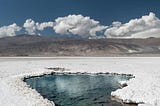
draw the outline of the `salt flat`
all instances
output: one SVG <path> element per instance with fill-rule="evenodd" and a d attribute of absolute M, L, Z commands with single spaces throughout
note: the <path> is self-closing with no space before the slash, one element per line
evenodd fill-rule
<path fill-rule="evenodd" d="M 45 68 L 51 67 L 55 68 L 56 67 L 65 68 L 65 72 L 84 72 L 93 73 L 106 72 L 124 74 L 132 74 L 136 77 L 127 82 L 128 86 L 122 89 L 117 90 L 112 92 L 112 95 L 117 97 L 121 99 L 127 103 L 133 102 L 135 103 L 139 103 L 139 106 L 159 106 L 160 102 L 160 58 L 156 57 L 116 57 L 118 58 L 110 57 L 85 57 L 87 58 L 81 57 L 76 57 L 46 58 L 35 58 L 32 57 L 28 58 L 0 58 L 0 106 L 54 106 L 54 103 L 44 98 L 34 90 L 30 89 L 23 81 L 24 77 L 35 75 L 41 75 L 45 73 L 49 73 L 53 71 Z"/>

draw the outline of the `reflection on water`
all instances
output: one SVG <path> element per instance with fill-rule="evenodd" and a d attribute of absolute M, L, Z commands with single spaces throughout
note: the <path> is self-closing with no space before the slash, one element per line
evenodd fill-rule
<path fill-rule="evenodd" d="M 115 101 L 111 100 L 111 91 L 113 91 L 119 88 L 119 86 L 118 81 L 127 80 L 131 77 L 129 77 L 120 75 L 109 75 L 111 74 L 103 75 L 63 75 L 57 74 L 55 75 L 49 75 L 41 77 L 37 77 L 24 80 L 28 83 L 26 84 L 30 85 L 33 88 L 37 90 L 42 96 L 52 101 L 57 105 L 55 106 L 121 106 L 121 104 Z"/>

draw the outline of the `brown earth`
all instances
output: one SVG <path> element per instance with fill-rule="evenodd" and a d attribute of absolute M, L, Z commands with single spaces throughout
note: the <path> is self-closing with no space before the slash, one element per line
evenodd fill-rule
<path fill-rule="evenodd" d="M 20 36 L 1 38 L 0 41 L 0 56 L 160 56 L 160 38 L 137 39 L 86 39 L 66 38 L 61 38 L 45 36 L 27 35 L 18 35 Z"/>

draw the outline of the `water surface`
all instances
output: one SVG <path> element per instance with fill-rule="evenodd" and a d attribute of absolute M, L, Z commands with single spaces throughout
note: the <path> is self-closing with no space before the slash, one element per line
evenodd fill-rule
<path fill-rule="evenodd" d="M 55 106 L 121 106 L 123 105 L 115 101 L 111 100 L 111 91 L 114 91 L 120 88 L 118 81 L 121 81 L 130 79 L 132 77 L 128 77 L 123 75 L 113 75 L 109 74 L 99 75 L 68 75 L 60 74 L 56 74 L 54 75 L 48 75 L 41 77 L 37 77 L 33 78 L 25 79 L 25 82 L 33 88 L 37 90 L 43 97 L 48 99 L 52 101 L 57 105 Z"/>

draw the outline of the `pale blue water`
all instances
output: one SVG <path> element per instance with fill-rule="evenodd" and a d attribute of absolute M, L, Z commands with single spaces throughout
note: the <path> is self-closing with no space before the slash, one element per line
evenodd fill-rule
<path fill-rule="evenodd" d="M 33 88 L 37 90 L 43 97 L 48 99 L 52 101 L 57 105 L 55 106 L 121 106 L 123 105 L 115 101 L 111 100 L 111 91 L 115 91 L 116 89 L 120 88 L 118 82 L 118 81 L 127 80 L 131 78 L 123 75 L 113 75 L 109 74 L 103 75 L 63 75 L 58 74 L 54 75 L 48 75 L 41 77 L 37 77 L 33 78 L 25 79 L 25 82 Z"/>

